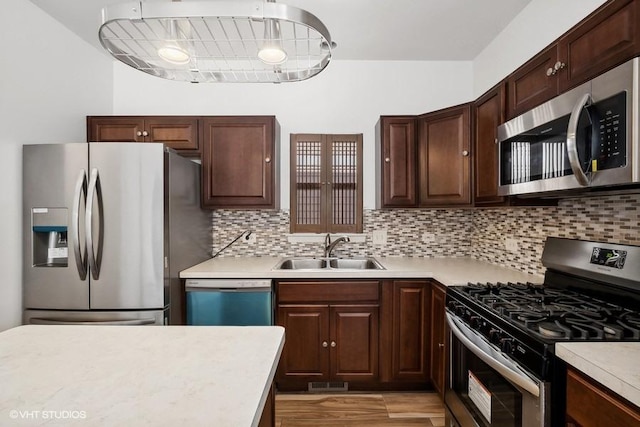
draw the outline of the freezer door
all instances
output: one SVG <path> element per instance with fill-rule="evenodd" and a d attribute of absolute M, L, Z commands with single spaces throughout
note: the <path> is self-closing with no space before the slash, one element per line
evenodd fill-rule
<path fill-rule="evenodd" d="M 164 148 L 162 144 L 150 143 L 89 143 L 89 172 L 90 178 L 87 193 L 86 231 L 91 280 L 90 291 L 90 309 L 162 309 L 166 305 L 164 289 L 164 187 L 163 183 L 164 167 Z"/>
<path fill-rule="evenodd" d="M 86 273 L 86 255 L 84 243 L 84 215 L 88 145 L 83 143 L 69 144 L 25 145 L 23 149 L 23 292 L 25 308 L 76 309 L 89 309 L 89 286 Z"/>

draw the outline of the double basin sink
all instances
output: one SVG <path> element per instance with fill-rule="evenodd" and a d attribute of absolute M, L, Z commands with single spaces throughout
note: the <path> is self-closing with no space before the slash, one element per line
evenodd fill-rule
<path fill-rule="evenodd" d="M 320 270 L 324 271 L 329 270 L 383 270 L 384 268 L 377 260 L 371 257 L 364 258 L 287 258 L 281 261 L 274 269 L 277 270 Z"/>

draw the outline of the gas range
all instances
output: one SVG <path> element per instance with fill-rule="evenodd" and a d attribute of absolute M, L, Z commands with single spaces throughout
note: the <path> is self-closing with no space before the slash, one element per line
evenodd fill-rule
<path fill-rule="evenodd" d="M 563 425 L 566 366 L 555 354 L 555 343 L 571 341 L 640 341 L 640 247 L 556 238 L 547 238 L 541 262 L 547 269 L 543 283 L 471 283 L 447 288 L 446 314 L 451 333 L 450 342 L 451 378 L 445 398 L 446 405 L 458 420 L 468 417 L 486 422 L 494 416 L 504 393 L 508 396 L 501 404 L 511 408 L 506 411 L 522 421 L 521 426 L 538 426 Z"/>
<path fill-rule="evenodd" d="M 528 283 L 488 284 L 471 284 L 461 288 L 462 292 L 474 299 L 494 313 L 506 319 L 528 333 L 543 340 L 640 340 L 640 313 L 590 296 L 566 289 L 556 289 Z"/>

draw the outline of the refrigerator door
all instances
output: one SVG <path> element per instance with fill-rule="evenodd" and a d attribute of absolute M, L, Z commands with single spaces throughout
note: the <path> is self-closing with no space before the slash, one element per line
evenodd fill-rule
<path fill-rule="evenodd" d="M 25 308 L 79 309 L 89 309 L 89 285 L 86 273 L 86 253 L 84 243 L 84 217 L 88 144 L 74 144 L 24 145 L 23 150 L 23 291 Z"/>
<path fill-rule="evenodd" d="M 124 310 L 129 309 L 163 309 L 166 305 L 164 289 L 164 148 L 162 144 L 108 143 L 89 143 L 89 177 L 86 218 L 87 250 L 91 274 L 90 305 L 91 310 L 102 309 Z"/>

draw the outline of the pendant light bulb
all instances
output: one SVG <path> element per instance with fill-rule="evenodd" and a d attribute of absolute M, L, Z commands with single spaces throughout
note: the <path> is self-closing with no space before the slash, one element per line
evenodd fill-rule
<path fill-rule="evenodd" d="M 264 63 L 268 65 L 278 65 L 284 63 L 288 58 L 287 54 L 281 46 L 279 22 L 274 19 L 267 19 L 265 22 L 265 29 L 264 42 L 258 53 L 258 58 Z"/>
<path fill-rule="evenodd" d="M 177 65 L 183 65 L 190 62 L 191 57 L 188 51 L 187 51 L 178 44 L 178 24 L 176 20 L 171 20 L 169 23 L 168 39 L 157 51 L 158 56 L 165 61 Z"/>
<path fill-rule="evenodd" d="M 158 49 L 157 54 L 164 60 L 170 63 L 178 65 L 182 65 L 186 64 L 190 62 L 190 56 L 188 52 L 176 45 L 172 44 L 166 44 Z"/>

